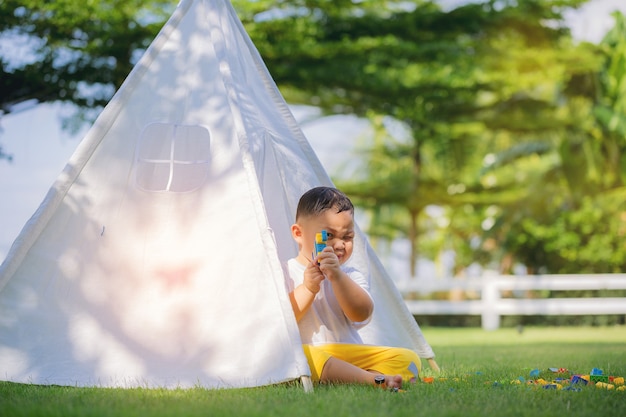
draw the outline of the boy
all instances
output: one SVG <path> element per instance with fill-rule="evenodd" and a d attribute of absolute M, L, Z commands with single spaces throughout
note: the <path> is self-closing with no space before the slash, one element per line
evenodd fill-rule
<path fill-rule="evenodd" d="M 298 256 L 288 261 L 288 272 L 287 285 L 292 306 L 299 328 L 304 350 L 312 373 L 312 380 L 324 383 L 356 383 L 369 384 L 391 389 L 400 389 L 404 380 L 417 381 L 421 364 L 418 355 L 410 349 L 365 345 L 356 330 L 368 323 L 374 308 L 373 301 L 370 295 L 368 278 L 358 271 L 344 265 L 352 254 L 354 235 L 354 208 L 348 197 L 337 189 L 326 187 L 316 187 L 305 193 L 300 199 L 296 214 L 296 223 L 291 226 L 292 235 L 299 248 Z M 315 235 L 325 229 L 328 237 L 326 248 L 316 257 L 312 258 Z"/>

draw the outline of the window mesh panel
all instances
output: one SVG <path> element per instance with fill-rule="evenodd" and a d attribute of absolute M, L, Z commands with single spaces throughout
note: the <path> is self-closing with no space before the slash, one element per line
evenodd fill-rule
<path fill-rule="evenodd" d="M 135 172 L 136 184 L 142 190 L 154 192 L 189 192 L 200 188 L 208 176 L 209 165 L 210 133 L 205 127 L 196 125 L 184 125 L 161 123 L 154 123 L 145 127 L 138 144 Z"/>

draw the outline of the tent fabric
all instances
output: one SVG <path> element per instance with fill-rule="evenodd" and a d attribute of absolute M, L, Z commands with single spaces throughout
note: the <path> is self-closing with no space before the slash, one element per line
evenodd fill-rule
<path fill-rule="evenodd" d="M 282 263 L 298 252 L 289 232 L 299 196 L 314 185 L 333 185 L 296 122 L 228 0 L 183 0 L 131 73 L 93 125 L 31 219 L 27 222 L 0 268 L 0 379 L 24 383 L 114 387 L 250 387 L 289 381 L 310 375 L 285 287 Z M 435 355 L 360 230 L 352 261 L 371 276 L 376 305 L 373 321 L 361 333 L 367 343 L 398 345 L 414 349 L 425 359 Z"/>

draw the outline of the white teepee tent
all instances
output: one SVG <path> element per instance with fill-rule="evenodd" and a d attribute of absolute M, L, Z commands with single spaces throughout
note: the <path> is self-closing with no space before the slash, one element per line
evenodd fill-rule
<path fill-rule="evenodd" d="M 28 221 L 0 268 L 0 379 L 7 381 L 84 386 L 247 387 L 297 379 L 310 374 L 284 284 L 281 263 L 297 252 L 289 232 L 299 195 L 313 186 L 332 184 L 295 121 L 228 0 L 184 0 L 92 127 L 32 218 Z M 352 259 L 360 268 L 370 272 L 378 308 L 372 323 L 362 330 L 365 342 L 413 347 L 424 358 L 435 356 L 373 252 L 362 237 Z"/>

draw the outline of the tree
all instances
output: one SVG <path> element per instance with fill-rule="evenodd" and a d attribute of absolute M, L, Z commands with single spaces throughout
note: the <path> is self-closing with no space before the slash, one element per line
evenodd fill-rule
<path fill-rule="evenodd" d="M 174 7 L 173 0 L 152 0 L 148 2 L 133 0 L 74 1 L 70 0 L 41 1 L 35 0 L 0 0 L 0 42 L 11 47 L 0 49 L 0 116 L 11 113 L 18 105 L 28 101 L 37 103 L 54 102 L 68 102 L 76 105 L 76 114 L 64 121 L 65 127 L 77 129 L 85 122 L 91 122 L 121 84 Z M 12 156 L 0 148 L 0 159 L 12 160 Z"/>
<path fill-rule="evenodd" d="M 141 54 L 152 40 L 173 8 L 173 1 L 155 0 L 148 2 L 136 0 L 113 0 L 76 2 L 69 0 L 58 0 L 51 2 L 32 0 L 1 0 L 0 13 L 4 18 L 0 21 L 0 38 L 7 44 L 12 44 L 0 58 L 0 111 L 4 114 L 11 113 L 15 105 L 32 99 L 39 103 L 57 101 L 71 102 L 84 109 L 91 109 L 106 104 L 114 92 L 124 80 Z"/>
<path fill-rule="evenodd" d="M 533 192 L 514 206 L 503 208 L 497 232 L 502 246 L 534 271 L 541 270 L 554 273 L 607 273 L 621 271 L 626 267 L 626 251 L 622 243 L 626 220 L 626 189 L 623 185 L 625 132 L 623 125 L 626 116 L 622 93 L 626 79 L 624 44 L 623 38 L 626 34 L 623 16 L 617 13 L 615 26 L 599 46 L 583 45 L 577 51 L 577 56 L 590 58 L 594 65 L 572 76 L 562 92 L 562 114 L 569 115 L 560 119 L 568 121 L 538 162 L 531 166 L 529 155 L 520 154 L 513 169 L 519 172 L 534 172 L 534 179 L 528 183 Z M 584 48 L 593 52 L 585 54 Z"/>
<path fill-rule="evenodd" d="M 375 141 L 366 167 L 371 176 L 336 182 L 361 204 L 373 209 L 379 226 L 388 225 L 388 233 L 404 229 L 413 246 L 411 264 L 413 269 L 417 253 L 418 221 L 425 207 L 431 204 L 445 205 L 490 204 L 511 196 L 500 187 L 490 187 L 487 194 L 476 173 L 488 140 L 492 146 L 499 146 L 503 136 L 494 132 L 507 130 L 510 142 L 524 130 L 551 130 L 550 115 L 537 119 L 545 111 L 555 112 L 555 104 L 549 91 L 539 94 L 542 78 L 548 73 L 551 83 L 559 82 L 558 75 L 547 71 L 556 60 L 562 68 L 556 45 L 569 34 L 562 24 L 561 12 L 567 7 L 575 7 L 585 1 L 536 1 L 523 2 L 490 2 L 465 5 L 446 14 L 433 2 L 396 3 L 390 2 L 343 2 L 309 1 L 298 2 L 298 8 L 285 9 L 270 19 L 261 19 L 251 12 L 247 27 L 274 77 L 289 100 L 317 105 L 329 112 L 382 115 L 389 116 L 407 126 L 411 134 L 411 142 L 394 143 L 389 138 Z M 513 117 L 517 124 L 508 128 L 502 120 Z M 407 216 L 397 216 L 396 209 L 404 211 Z M 551 65 L 540 68 L 540 60 Z M 503 53 L 514 60 L 502 59 Z M 557 24 L 545 25 L 546 20 Z"/>
<path fill-rule="evenodd" d="M 594 139 L 599 140 L 603 157 L 605 172 L 603 176 L 605 180 L 604 185 L 608 187 L 618 187 L 625 184 L 626 166 L 626 33 L 626 16 L 616 11 L 613 15 L 615 22 L 613 27 L 607 34 L 600 44 L 600 49 L 604 57 L 603 64 L 598 79 L 598 87 L 595 103 L 594 114 L 601 131 L 601 136 Z"/>

